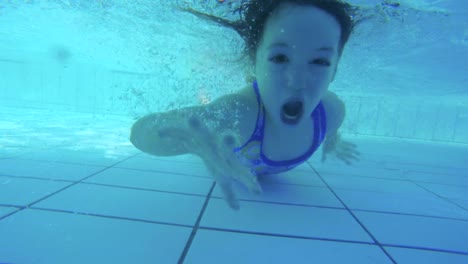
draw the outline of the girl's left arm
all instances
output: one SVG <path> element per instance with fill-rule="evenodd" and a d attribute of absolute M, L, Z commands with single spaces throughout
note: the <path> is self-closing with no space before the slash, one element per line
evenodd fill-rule
<path fill-rule="evenodd" d="M 343 122 L 346 113 L 345 106 L 344 102 L 333 92 L 328 91 L 322 100 L 322 102 L 325 108 L 327 119 L 327 133 L 324 143 L 323 141 L 322 162 L 326 160 L 326 155 L 332 152 L 336 155 L 336 157 L 342 160 L 349 165 L 353 159 L 358 160 L 359 153 L 356 149 L 356 145 L 352 143 L 342 140 L 338 130 L 341 126 Z"/>
<path fill-rule="evenodd" d="M 345 106 L 344 102 L 340 99 L 338 97 L 335 93 L 328 91 L 322 99 L 323 104 L 326 112 L 327 120 L 327 138 L 332 137 L 336 135 L 339 128 L 343 123 L 346 111 L 345 110 Z"/>

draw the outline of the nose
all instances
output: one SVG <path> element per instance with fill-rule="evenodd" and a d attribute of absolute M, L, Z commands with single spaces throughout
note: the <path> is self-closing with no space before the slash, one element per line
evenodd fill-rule
<path fill-rule="evenodd" d="M 288 88 L 293 91 L 298 91 L 305 90 L 307 85 L 307 79 L 308 77 L 306 73 L 305 69 L 295 66 L 297 67 L 291 67 L 287 74 L 288 82 Z"/>

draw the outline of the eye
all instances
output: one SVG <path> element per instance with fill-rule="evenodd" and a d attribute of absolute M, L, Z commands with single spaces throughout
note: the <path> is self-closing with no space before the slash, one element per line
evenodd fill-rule
<path fill-rule="evenodd" d="M 322 59 L 314 59 L 312 62 L 313 64 L 321 66 L 330 66 L 331 64 L 329 60 L 325 59 L 324 59 L 320 58 Z"/>
<path fill-rule="evenodd" d="M 277 54 L 279 55 L 276 55 L 270 58 L 269 60 L 275 63 L 284 63 L 289 61 L 288 57 L 286 55 L 282 54 Z"/>

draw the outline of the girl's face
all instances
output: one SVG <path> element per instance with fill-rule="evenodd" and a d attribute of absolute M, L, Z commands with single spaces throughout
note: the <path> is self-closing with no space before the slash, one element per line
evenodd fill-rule
<path fill-rule="evenodd" d="M 340 26 L 333 16 L 318 8 L 305 5 L 283 4 L 269 17 L 265 25 L 264 31 L 256 53 L 255 74 L 266 112 L 267 118 L 275 125 L 288 125 L 293 126 L 303 124 L 308 121 L 311 114 L 322 98 L 334 76 L 339 57 Z"/>

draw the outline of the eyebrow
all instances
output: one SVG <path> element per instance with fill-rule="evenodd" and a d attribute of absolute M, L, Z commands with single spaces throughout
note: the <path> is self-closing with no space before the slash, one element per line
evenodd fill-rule
<path fill-rule="evenodd" d="M 323 46 L 325 47 L 321 47 L 315 50 L 319 51 L 323 51 L 332 52 L 332 53 L 336 51 L 335 50 L 333 47 L 327 46 Z M 274 42 L 276 43 L 272 43 L 269 47 L 270 48 L 277 46 L 285 47 L 289 47 L 290 46 L 286 43 L 284 42 Z"/>

